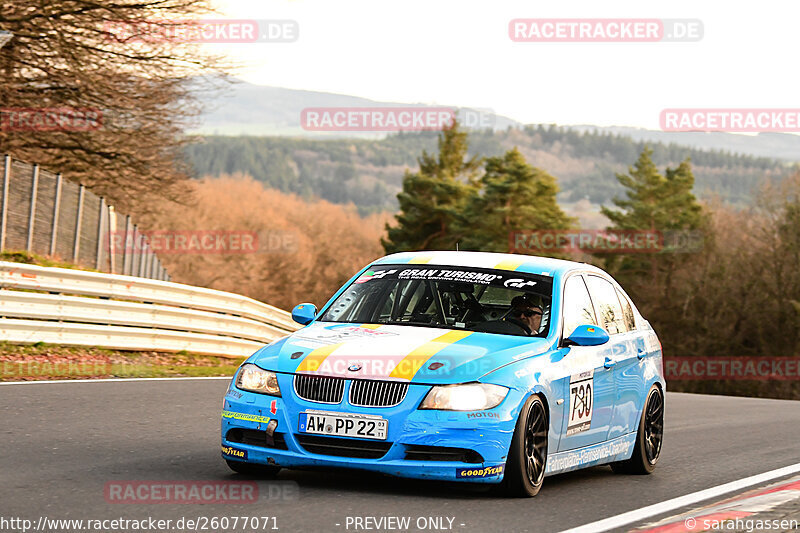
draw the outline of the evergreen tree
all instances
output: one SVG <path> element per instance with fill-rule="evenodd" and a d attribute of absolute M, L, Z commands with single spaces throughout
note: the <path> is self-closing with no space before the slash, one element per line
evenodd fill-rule
<path fill-rule="evenodd" d="M 643 253 L 606 257 L 606 268 L 617 273 L 621 280 L 629 279 L 633 284 L 646 284 L 649 290 L 658 289 L 665 309 L 673 298 L 673 275 L 677 267 L 689 254 L 676 253 L 669 247 L 675 239 L 683 243 L 701 236 L 708 223 L 707 216 L 692 192 L 694 181 L 690 160 L 685 160 L 675 168 L 667 168 L 663 176 L 652 161 L 652 149 L 645 147 L 633 167 L 629 167 L 629 174 L 617 174 L 617 179 L 626 191 L 626 198 L 614 198 L 613 203 L 620 209 L 616 210 L 603 206 L 600 211 L 613 223 L 609 229 L 628 230 L 643 230 L 659 232 L 665 246 L 661 253 Z M 641 275 L 649 272 L 649 279 L 645 282 Z"/>
<path fill-rule="evenodd" d="M 451 126 L 443 130 L 438 139 L 438 156 L 424 151 L 418 161 L 420 169 L 416 172 L 406 171 L 403 181 L 403 189 L 398 195 L 400 212 L 395 216 L 397 223 L 393 226 L 387 225 L 387 238 L 380 240 L 387 254 L 401 251 L 455 249 L 454 224 L 469 198 L 475 193 L 477 176 L 482 161 L 477 157 L 467 158 L 468 147 L 467 134 L 455 120 Z"/>
<path fill-rule="evenodd" d="M 616 174 L 618 182 L 626 189 L 626 199 L 614 198 L 613 203 L 621 210 L 614 210 L 604 206 L 600 210 L 612 223 L 614 229 L 651 230 L 685 230 L 701 228 L 704 219 L 703 210 L 692 192 L 694 177 L 689 159 L 684 161 L 674 169 L 667 168 L 665 175 L 661 175 L 652 160 L 652 149 L 645 147 L 634 166 L 629 168 L 629 174 Z"/>
<path fill-rule="evenodd" d="M 469 250 L 508 252 L 510 235 L 513 231 L 567 229 L 576 221 L 565 214 L 556 202 L 558 187 L 555 178 L 543 170 L 529 165 L 522 154 L 515 148 L 501 156 L 488 158 L 485 163 L 485 172 L 479 182 L 481 193 L 473 195 L 468 202 L 460 222 L 461 248 Z"/>

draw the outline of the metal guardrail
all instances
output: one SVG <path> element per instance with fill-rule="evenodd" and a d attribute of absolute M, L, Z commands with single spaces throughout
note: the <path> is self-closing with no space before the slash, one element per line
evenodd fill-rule
<path fill-rule="evenodd" d="M 113 349 L 169 351 L 185 350 L 192 353 L 231 356 L 249 355 L 262 346 L 298 329 L 288 312 L 241 295 L 158 280 L 69 269 L 45 267 L 16 263 L 0 262 L 0 339 L 16 343 L 45 343 L 94 346 Z"/>

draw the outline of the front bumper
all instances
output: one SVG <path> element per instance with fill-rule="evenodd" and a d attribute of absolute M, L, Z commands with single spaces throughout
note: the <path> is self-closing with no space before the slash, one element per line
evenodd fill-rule
<path fill-rule="evenodd" d="M 278 375 L 283 397 L 275 397 L 239 390 L 232 384 L 225 397 L 221 427 L 223 457 L 229 460 L 294 468 L 339 468 L 367 470 L 401 477 L 485 483 L 498 483 L 502 480 L 504 467 L 516 422 L 521 397 L 512 389 L 504 401 L 494 409 L 474 412 L 418 410 L 418 406 L 431 387 L 423 385 L 411 385 L 404 401 L 398 406 L 386 408 L 360 407 L 349 405 L 346 392 L 342 403 L 334 405 L 305 401 L 294 394 L 291 375 Z M 340 437 L 312 436 L 298 431 L 300 413 L 307 410 L 378 415 L 388 419 L 387 439 L 383 441 Z M 274 435 L 268 437 L 267 426 L 273 419 Z"/>

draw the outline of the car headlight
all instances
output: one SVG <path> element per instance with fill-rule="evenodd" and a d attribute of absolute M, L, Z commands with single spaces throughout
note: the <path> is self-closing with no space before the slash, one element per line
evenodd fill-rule
<path fill-rule="evenodd" d="M 428 393 L 419 408 L 424 409 L 431 409 L 465 411 L 483 410 L 495 407 L 503 401 L 509 391 L 507 387 L 497 385 L 480 383 L 469 383 L 456 385 L 434 386 Z"/>
<path fill-rule="evenodd" d="M 237 388 L 248 391 L 277 396 L 281 396 L 276 373 L 262 369 L 254 364 L 245 364 L 241 369 L 238 375 L 236 383 Z"/>

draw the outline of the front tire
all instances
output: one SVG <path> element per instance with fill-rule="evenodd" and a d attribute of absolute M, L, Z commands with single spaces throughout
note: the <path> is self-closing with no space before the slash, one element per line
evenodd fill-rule
<path fill-rule="evenodd" d="M 658 386 L 654 385 L 650 390 L 641 417 L 636 442 L 632 457 L 626 461 L 611 463 L 612 470 L 617 473 L 646 475 L 653 472 L 660 456 L 663 440 L 664 416 L 664 399 L 662 391 Z"/>
<path fill-rule="evenodd" d="M 517 422 L 509 451 L 509 455 L 506 463 L 503 484 L 506 494 L 515 497 L 532 497 L 537 495 L 543 483 L 547 457 L 548 435 L 548 423 L 547 412 L 541 398 L 534 394 L 524 404 Z"/>
<path fill-rule="evenodd" d="M 262 478 L 274 478 L 280 472 L 281 468 L 277 466 L 265 465 L 241 462 L 239 461 L 225 460 L 229 468 L 235 472 L 246 476 Z"/>

